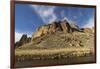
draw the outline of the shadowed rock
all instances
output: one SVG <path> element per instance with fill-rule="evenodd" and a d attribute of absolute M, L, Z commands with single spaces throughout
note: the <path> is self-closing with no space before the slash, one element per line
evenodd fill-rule
<path fill-rule="evenodd" d="M 30 42 L 31 40 L 31 38 L 29 36 L 28 38 L 26 34 L 23 34 L 21 38 L 18 42 L 15 43 L 15 47 L 18 47 L 22 45 Z"/>

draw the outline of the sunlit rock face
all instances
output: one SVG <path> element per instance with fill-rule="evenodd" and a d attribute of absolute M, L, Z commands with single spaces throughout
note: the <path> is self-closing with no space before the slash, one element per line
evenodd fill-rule
<path fill-rule="evenodd" d="M 47 34 L 51 34 L 59 31 L 66 33 L 74 32 L 75 31 L 79 31 L 79 27 L 77 25 L 71 24 L 65 19 L 60 20 L 62 21 L 56 22 L 56 21 L 51 23 L 51 24 L 44 25 L 39 27 L 33 35 L 32 37 L 32 41 L 34 38 L 40 37 Z"/>

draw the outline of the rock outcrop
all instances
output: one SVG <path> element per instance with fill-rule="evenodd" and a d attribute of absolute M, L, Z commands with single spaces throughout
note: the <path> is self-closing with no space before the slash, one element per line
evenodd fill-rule
<path fill-rule="evenodd" d="M 61 23 L 61 27 L 64 33 L 72 32 L 70 31 L 71 29 L 71 27 L 69 23 L 65 20 L 61 21 L 60 25 Z"/>
<path fill-rule="evenodd" d="M 50 33 L 54 33 L 60 31 L 65 32 L 63 33 L 68 33 L 76 31 L 79 31 L 80 30 L 78 26 L 74 24 L 70 24 L 66 19 L 64 19 L 58 22 L 53 22 L 50 24 L 44 25 L 39 27 L 35 33 L 33 33 L 32 40 L 35 38 L 40 37 L 43 35 Z"/>
<path fill-rule="evenodd" d="M 30 42 L 31 40 L 31 38 L 29 36 L 28 38 L 26 34 L 23 34 L 21 38 L 18 42 L 15 43 L 15 47 L 18 47 L 22 45 Z"/>
<path fill-rule="evenodd" d="M 94 33 L 94 28 L 82 28 L 82 31 L 85 33 Z"/>

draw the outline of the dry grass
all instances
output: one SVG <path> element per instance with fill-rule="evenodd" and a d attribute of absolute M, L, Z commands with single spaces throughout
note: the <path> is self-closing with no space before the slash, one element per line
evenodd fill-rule
<path fill-rule="evenodd" d="M 15 52 L 16 58 L 18 61 L 18 59 L 22 60 L 31 59 L 29 60 L 34 59 L 52 59 L 65 58 L 72 57 L 76 57 L 87 56 L 95 54 L 94 53 L 93 49 L 88 48 L 84 48 L 80 47 L 78 48 L 67 48 L 53 49 L 45 49 L 39 50 L 41 49 L 37 50 L 39 49 L 36 50 L 36 49 L 31 50 L 33 49 L 27 50 L 22 50 L 16 49 Z"/>

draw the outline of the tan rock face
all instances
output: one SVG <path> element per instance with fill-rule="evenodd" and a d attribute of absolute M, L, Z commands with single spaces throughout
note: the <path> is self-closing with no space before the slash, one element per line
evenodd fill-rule
<path fill-rule="evenodd" d="M 32 41 L 35 37 L 36 38 L 49 33 L 53 33 L 56 32 L 56 27 L 57 25 L 54 21 L 52 24 L 44 25 L 40 27 L 39 28 L 32 37 Z"/>
<path fill-rule="evenodd" d="M 54 22 L 50 24 L 46 25 L 44 25 L 38 28 L 38 29 L 35 33 L 34 35 L 33 33 L 32 40 L 35 38 L 40 37 L 49 33 L 50 35 L 50 33 L 54 33 L 58 31 L 61 31 L 65 33 L 69 33 L 73 31 L 74 28 L 71 27 L 69 23 L 65 20 L 58 22 Z M 77 29 L 77 28 L 76 27 L 76 29 Z"/>
<path fill-rule="evenodd" d="M 70 26 L 68 22 L 66 21 L 64 21 L 60 23 L 64 33 L 66 33 L 70 32 L 71 27 Z"/>
<path fill-rule="evenodd" d="M 49 29 L 49 33 L 53 33 L 56 32 L 56 26 L 57 26 L 55 22 L 51 24 L 50 23 Z"/>
<path fill-rule="evenodd" d="M 34 37 L 38 37 L 48 33 L 49 29 L 49 25 L 46 25 L 42 26 L 37 30 L 35 35 L 32 36 Z"/>

